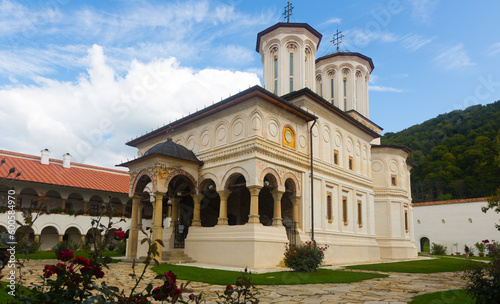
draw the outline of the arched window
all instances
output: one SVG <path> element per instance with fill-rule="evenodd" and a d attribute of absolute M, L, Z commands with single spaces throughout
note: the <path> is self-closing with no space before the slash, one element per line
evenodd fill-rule
<path fill-rule="evenodd" d="M 344 111 L 347 111 L 347 78 L 350 71 L 348 68 L 344 68 L 342 71 L 344 76 L 343 79 L 343 97 L 344 107 Z"/>
<path fill-rule="evenodd" d="M 274 58 L 274 94 L 277 94 L 278 92 L 278 56 L 275 55 Z"/>
<path fill-rule="evenodd" d="M 333 193 L 329 192 L 327 194 L 327 220 L 330 222 L 334 221 L 333 220 L 333 214 L 332 209 L 333 211 L 332 204 L 332 194 Z"/>
<path fill-rule="evenodd" d="M 289 87 L 291 93 L 293 90 L 293 78 L 294 74 L 293 67 L 293 53 L 290 53 L 290 61 L 289 66 L 290 64 Z"/>

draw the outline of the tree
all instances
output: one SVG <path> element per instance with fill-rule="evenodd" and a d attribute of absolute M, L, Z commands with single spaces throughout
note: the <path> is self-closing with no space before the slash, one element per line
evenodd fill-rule
<path fill-rule="evenodd" d="M 493 209 L 496 213 L 500 213 L 500 187 L 498 187 L 495 194 L 492 196 L 488 198 L 488 206 L 484 207 L 482 207 L 482 212 L 486 213 L 488 210 Z M 500 231 L 500 225 L 496 224 L 495 223 L 496 228 Z"/>

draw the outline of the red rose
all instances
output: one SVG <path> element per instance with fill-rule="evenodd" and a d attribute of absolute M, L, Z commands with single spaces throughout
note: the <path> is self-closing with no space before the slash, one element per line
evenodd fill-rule
<path fill-rule="evenodd" d="M 100 266 L 96 266 L 93 271 L 93 273 L 96 277 L 98 279 L 102 278 L 104 276 L 104 272 L 103 272 L 101 267 Z"/>
<path fill-rule="evenodd" d="M 226 288 L 226 290 L 230 291 L 234 290 L 232 286 L 231 285 L 227 285 Z"/>
<path fill-rule="evenodd" d="M 176 284 L 176 276 L 171 270 L 167 273 L 166 271 L 164 274 L 167 281 L 168 282 L 172 285 Z"/>
<path fill-rule="evenodd" d="M 55 273 L 54 270 L 53 270 L 51 265 L 45 265 L 44 270 L 44 274 L 42 275 L 46 278 L 50 278 L 51 275 Z"/>
<path fill-rule="evenodd" d="M 67 249 L 66 249 L 59 251 L 57 259 L 63 261 L 68 261 L 73 258 L 73 252 Z"/>
<path fill-rule="evenodd" d="M 168 299 L 169 295 L 169 293 L 165 285 L 157 287 L 152 291 L 153 298 L 158 301 L 164 301 Z"/>
<path fill-rule="evenodd" d="M 123 240 L 125 237 L 125 232 L 121 230 L 116 230 L 114 233 L 115 237 L 120 240 Z"/>

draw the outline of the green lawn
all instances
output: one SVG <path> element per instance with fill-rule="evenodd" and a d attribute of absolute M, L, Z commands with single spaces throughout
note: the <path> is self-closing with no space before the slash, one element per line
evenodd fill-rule
<path fill-rule="evenodd" d="M 345 267 L 348 269 L 371 270 L 373 271 L 390 272 L 419 273 L 451 272 L 454 272 L 463 270 L 463 266 L 466 261 L 461 259 L 446 257 L 438 257 L 433 259 L 427 260 L 410 261 L 389 263 L 385 263 L 364 265 L 351 266 Z M 480 262 L 471 262 L 474 263 L 482 263 Z"/>
<path fill-rule="evenodd" d="M 6 288 L 7 284 L 6 282 L 0 282 L 1 285 L 0 290 L 0 303 L 13 303 L 11 304 L 17 303 L 21 303 L 21 302 L 16 300 L 16 299 L 19 295 L 20 292 L 23 292 L 28 289 L 21 286 L 16 286 L 16 296 L 14 296 L 14 297 L 7 293 L 11 290 Z"/>
<path fill-rule="evenodd" d="M 473 299 L 469 298 L 464 289 L 458 289 L 456 290 L 451 290 L 420 295 L 413 298 L 409 304 L 421 304 L 436 303 L 459 304 L 474 304 L 475 302 Z"/>
<path fill-rule="evenodd" d="M 55 259 L 57 258 L 54 251 L 37 251 L 37 252 L 30 254 L 26 255 L 22 254 L 16 254 L 16 258 L 21 259 L 43 260 L 44 259 Z M 104 253 L 103 251 L 103 256 L 116 257 L 123 256 L 123 254 L 121 254 L 115 251 L 105 251 Z M 79 256 L 87 258 L 89 258 L 89 254 L 85 251 L 74 251 L 74 257 Z"/>
<path fill-rule="evenodd" d="M 251 275 L 252 283 L 256 285 L 288 285 L 326 283 L 348 283 L 357 282 L 369 279 L 376 278 L 386 277 L 386 275 L 378 274 L 356 272 L 344 271 L 337 271 L 321 269 L 313 273 L 299 273 L 287 271 Z M 157 273 L 162 274 L 170 270 L 174 272 L 179 279 L 209 283 L 209 284 L 222 285 L 234 284 L 237 277 L 241 276 L 240 272 L 200 268 L 188 266 L 163 264 L 152 268 Z"/>

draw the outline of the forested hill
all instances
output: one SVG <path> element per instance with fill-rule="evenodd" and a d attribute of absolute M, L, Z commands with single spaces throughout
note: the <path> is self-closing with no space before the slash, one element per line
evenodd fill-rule
<path fill-rule="evenodd" d="M 382 144 L 390 144 L 408 146 L 413 153 L 409 161 L 417 166 L 411 170 L 412 197 L 414 202 L 468 198 L 491 196 L 500 184 L 500 101 L 483 106 L 479 105 L 472 106 L 464 110 L 457 110 L 434 118 L 396 133 L 387 133 L 381 138 Z"/>

